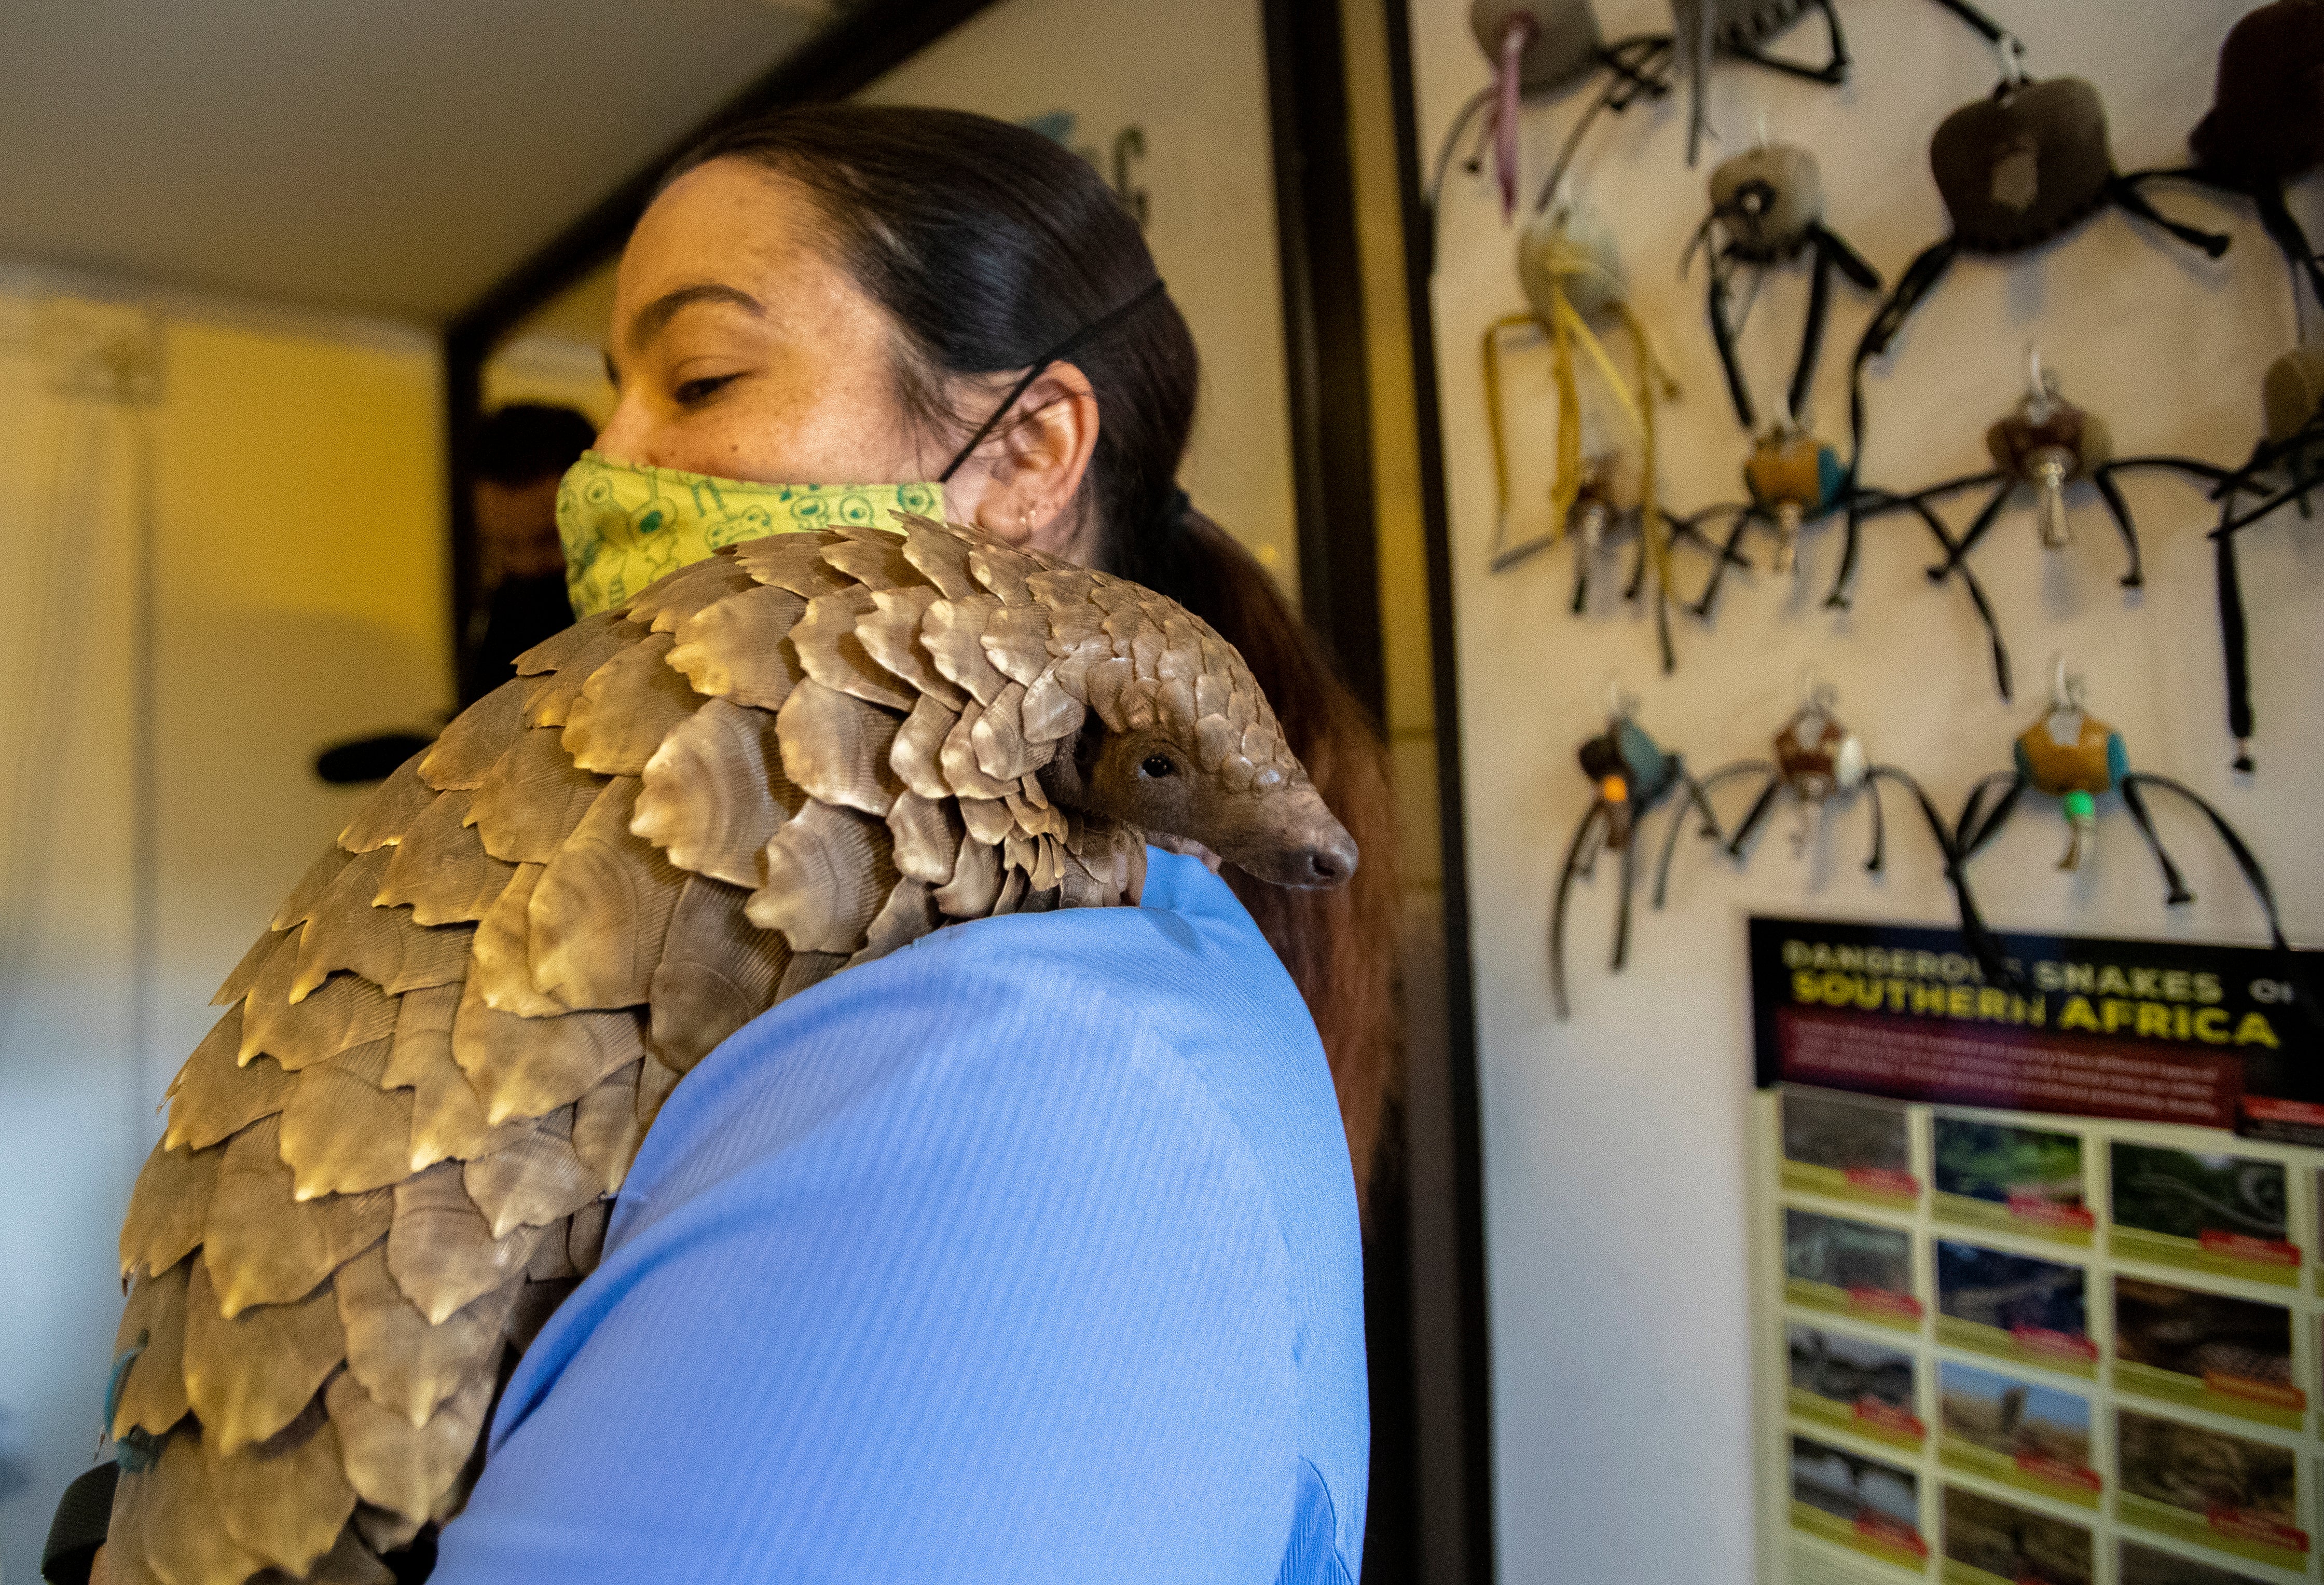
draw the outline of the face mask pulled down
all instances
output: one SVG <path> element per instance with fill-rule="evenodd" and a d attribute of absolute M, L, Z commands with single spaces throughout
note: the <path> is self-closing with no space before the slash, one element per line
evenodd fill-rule
<path fill-rule="evenodd" d="M 944 489 L 934 482 L 872 485 L 778 485 L 736 480 L 606 459 L 593 450 L 586 453 L 562 478 L 556 515 L 566 559 L 568 594 L 576 616 L 590 616 L 634 598 L 654 581 L 727 546 L 771 534 L 847 526 L 896 529 L 895 512 L 943 516 Z"/>

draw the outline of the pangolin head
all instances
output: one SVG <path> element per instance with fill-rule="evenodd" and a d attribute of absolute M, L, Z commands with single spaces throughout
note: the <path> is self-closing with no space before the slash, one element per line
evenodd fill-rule
<path fill-rule="evenodd" d="M 1359 857 L 1353 839 L 1330 811 L 1290 746 L 1261 689 L 1240 653 L 1197 616 L 1148 589 L 1104 574 L 1074 568 L 1062 577 L 1031 579 L 1043 596 L 1062 596 L 1073 583 L 1104 616 L 1110 644 L 1091 648 L 1088 664 L 1061 664 L 1058 680 L 1087 707 L 1080 728 L 1041 772 L 1043 785 L 1061 805 L 1204 847 L 1260 880 L 1290 887 L 1333 887 L 1353 876 Z"/>
<path fill-rule="evenodd" d="M 1231 662 L 1227 673 L 1256 702 L 1255 718 L 1239 728 L 1219 714 L 1190 718 L 1168 691 L 1126 689 L 1122 700 L 1093 701 L 1081 730 L 1043 773 L 1044 784 L 1062 805 L 1123 822 L 1151 834 L 1197 843 L 1263 881 L 1291 887 L 1327 887 L 1347 882 L 1358 866 L 1357 845 L 1326 805 L 1294 755 L 1240 656 L 1203 627 Z"/>
<path fill-rule="evenodd" d="M 1037 753 L 1043 792 L 1063 807 L 1204 847 L 1258 878 L 1277 885 L 1313 888 L 1343 884 L 1357 869 L 1356 844 L 1329 810 L 1293 752 L 1259 685 L 1236 648 L 1178 603 L 1124 579 L 991 541 L 972 529 L 901 514 L 906 557 L 947 597 L 922 631 L 938 672 L 970 683 L 982 656 L 963 654 L 954 636 L 973 629 L 986 657 L 1027 688 L 1025 738 L 1059 735 Z M 1035 732 L 1034 718 L 1056 726 Z"/>
<path fill-rule="evenodd" d="M 1198 844 L 1261 880 L 1300 888 L 1339 885 L 1355 873 L 1358 850 L 1300 765 L 1251 671 L 1233 646 L 1182 606 L 1134 582 L 991 539 L 974 529 L 899 513 L 903 535 L 862 524 L 746 541 L 729 552 L 754 581 L 787 594 L 722 600 L 679 622 L 669 662 L 701 692 L 778 707 L 786 776 L 822 802 L 889 815 L 888 771 L 920 801 L 953 803 L 973 839 L 1024 856 L 1056 839 L 1082 850 L 1060 811 L 1084 816 L 1091 826 Z M 818 687 L 743 697 L 736 683 L 770 647 L 752 616 L 724 617 L 731 606 L 783 620 L 798 665 Z M 686 605 L 685 585 L 672 578 L 648 603 Z M 1054 873 L 1036 860 L 1028 875 Z"/>

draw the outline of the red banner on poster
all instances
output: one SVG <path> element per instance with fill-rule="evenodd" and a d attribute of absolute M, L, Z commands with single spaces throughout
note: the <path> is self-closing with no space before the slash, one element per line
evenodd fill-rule
<path fill-rule="evenodd" d="M 1754 917 L 1750 924 L 1756 1079 L 1762 1087 L 1789 1081 L 1910 1100 L 2219 1128 L 2288 1144 L 2324 1145 L 2324 952 L 2010 934 L 1999 938 L 2005 959 L 1991 963 L 1969 952 L 1957 932 L 1914 927 Z M 2047 1220 L 2036 1207 L 2011 1209 Z"/>
<path fill-rule="evenodd" d="M 2199 1234 L 2199 1246 L 2207 1252 L 2253 1264 L 2296 1266 L 2301 1264 L 2301 1251 L 2297 1246 L 2286 1241 L 2258 1238 L 2246 1234 L 2208 1228 Z"/>
<path fill-rule="evenodd" d="M 1941 1023 L 1829 1008 L 1784 1006 L 1775 1014 L 1783 1076 L 1789 1080 L 1919 1100 L 2230 1128 L 2236 1124 L 2244 1063 L 2233 1054 L 2144 1051 L 2127 1043 L 2018 1027 Z"/>

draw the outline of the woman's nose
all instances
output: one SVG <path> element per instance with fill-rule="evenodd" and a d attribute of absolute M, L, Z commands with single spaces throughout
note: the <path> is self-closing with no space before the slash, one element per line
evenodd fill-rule
<path fill-rule="evenodd" d="M 652 460 L 647 454 L 650 434 L 650 420 L 641 399 L 633 394 L 620 396 L 611 417 L 599 433 L 593 449 L 611 461 L 642 465 Z"/>

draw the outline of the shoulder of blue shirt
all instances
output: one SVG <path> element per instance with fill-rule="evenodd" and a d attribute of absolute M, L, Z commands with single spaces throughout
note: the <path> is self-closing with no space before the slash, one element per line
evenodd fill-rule
<path fill-rule="evenodd" d="M 1327 1063 L 1298 990 L 1230 889 L 1195 860 L 1153 851 L 1142 906 L 1002 917 L 946 928 L 886 959 L 849 970 L 763 1015 L 709 1056 L 674 1094 L 643 1146 L 618 1206 L 606 1255 L 609 1266 L 662 1220 L 715 1199 L 724 1178 L 754 1172 L 769 1149 L 849 1127 L 851 1114 L 876 1113 L 936 1076 L 997 1117 L 1028 1096 L 1053 1103 L 1060 1085 L 1093 1089 L 1116 1081 L 1138 1084 L 1174 1115 L 1160 1138 L 1172 1149 L 1231 1154 L 1267 1203 L 1295 1329 L 1290 1349 L 1302 1377 L 1296 1438 L 1332 1497 L 1339 1544 L 1350 1559 L 1360 1552 L 1368 1433 L 1362 1393 L 1361 1262 L 1352 1180 Z M 496 1445 L 557 1376 L 558 1340 L 546 1335 L 512 1387 L 494 1432 Z M 586 1329 L 586 1303 L 552 1321 Z M 960 1084 L 962 1065 L 974 1068 L 976 1083 Z"/>
<path fill-rule="evenodd" d="M 919 1047 L 866 1053 L 868 1069 L 851 1077 L 859 1096 L 879 1082 L 881 1069 L 927 1057 L 933 1040 L 1005 1069 L 1012 1052 L 990 1037 L 996 1023 L 1028 1039 L 1072 1039 L 1092 1064 L 1123 1059 L 1137 1044 L 1133 1033 L 1183 1063 L 1252 1151 L 1289 1245 L 1302 1248 L 1333 1228 L 1353 1236 L 1353 1186 L 1327 1062 L 1299 990 L 1231 890 L 1197 859 L 1152 849 L 1140 906 L 1005 916 L 947 927 L 882 959 L 851 969 L 763 1015 L 709 1057 L 671 1097 L 640 1156 L 616 1215 L 616 1238 L 628 1232 L 662 1188 L 661 1162 L 715 1122 L 754 1064 L 836 1024 L 865 1019 L 889 1023 L 923 1015 Z"/>

